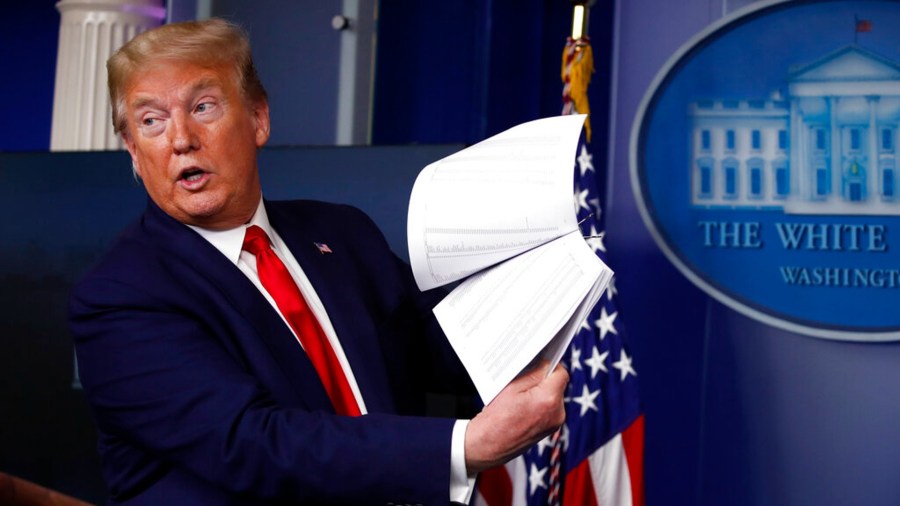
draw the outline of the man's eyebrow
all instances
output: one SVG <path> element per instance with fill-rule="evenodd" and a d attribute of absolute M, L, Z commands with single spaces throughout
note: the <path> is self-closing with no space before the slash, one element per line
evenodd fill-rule
<path fill-rule="evenodd" d="M 136 110 L 146 106 L 153 106 L 157 101 L 155 97 L 147 96 L 141 96 L 133 100 L 130 105 L 132 110 Z"/>
<path fill-rule="evenodd" d="M 208 88 L 221 88 L 221 82 L 219 79 L 211 77 L 206 77 L 197 81 L 191 88 L 191 94 Z"/>
<path fill-rule="evenodd" d="M 192 95 L 198 92 L 211 88 L 221 88 L 221 80 L 211 77 L 207 77 L 199 80 L 191 86 L 190 93 Z M 147 106 L 154 106 L 157 102 L 157 98 L 153 96 L 138 96 L 131 104 L 132 111 Z"/>

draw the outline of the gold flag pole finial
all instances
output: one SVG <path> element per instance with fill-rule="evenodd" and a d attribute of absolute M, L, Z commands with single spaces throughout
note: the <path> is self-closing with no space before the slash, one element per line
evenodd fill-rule
<path fill-rule="evenodd" d="M 577 40 L 580 39 L 588 34 L 589 13 L 590 7 L 596 0 L 572 0 L 573 10 L 572 38 Z"/>
<path fill-rule="evenodd" d="M 594 68 L 593 56 L 588 35 L 588 27 L 590 7 L 597 0 L 571 0 L 573 7 L 572 35 L 568 38 L 563 54 L 562 71 L 561 76 L 564 84 L 563 93 L 563 109 L 562 114 L 590 114 L 587 91 Z M 590 143 L 591 131 L 589 115 L 585 125 L 586 140 Z"/>

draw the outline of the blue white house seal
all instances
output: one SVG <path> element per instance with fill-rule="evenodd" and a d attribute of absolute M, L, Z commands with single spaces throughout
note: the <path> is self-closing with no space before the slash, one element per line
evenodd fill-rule
<path fill-rule="evenodd" d="M 710 26 L 672 56 L 646 93 L 632 131 L 630 160 L 633 187 L 645 221 L 661 249 L 686 276 L 709 295 L 743 314 L 780 328 L 824 338 L 865 341 L 900 340 L 900 58 L 900 1 L 795 0 L 758 3 Z"/>

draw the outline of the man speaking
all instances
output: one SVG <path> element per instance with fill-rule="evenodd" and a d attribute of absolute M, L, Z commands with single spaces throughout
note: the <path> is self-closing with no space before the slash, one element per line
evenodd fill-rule
<path fill-rule="evenodd" d="M 569 375 L 559 367 L 549 375 L 546 366 L 524 373 L 470 421 L 425 417 L 425 392 L 472 393 L 471 384 L 430 313 L 438 294 L 417 291 L 408 267 L 392 254 L 380 232 L 363 213 L 350 207 L 309 201 L 271 202 L 262 198 L 256 154 L 270 137 L 267 95 L 254 68 L 247 36 L 234 25 L 216 19 L 166 25 L 139 35 L 111 57 L 107 64 L 115 130 L 121 135 L 150 198 L 146 210 L 74 290 L 70 306 L 70 322 L 85 391 L 98 425 L 100 450 L 112 504 L 260 505 L 265 504 L 444 504 L 467 501 L 477 472 L 506 462 L 557 428 L 565 419 L 562 396 Z"/>

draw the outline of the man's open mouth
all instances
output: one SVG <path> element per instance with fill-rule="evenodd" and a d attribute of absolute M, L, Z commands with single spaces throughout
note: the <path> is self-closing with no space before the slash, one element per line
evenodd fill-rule
<path fill-rule="evenodd" d="M 188 169 L 183 171 L 181 175 L 181 179 L 187 181 L 191 182 L 199 180 L 203 175 L 204 171 L 200 169 Z"/>

